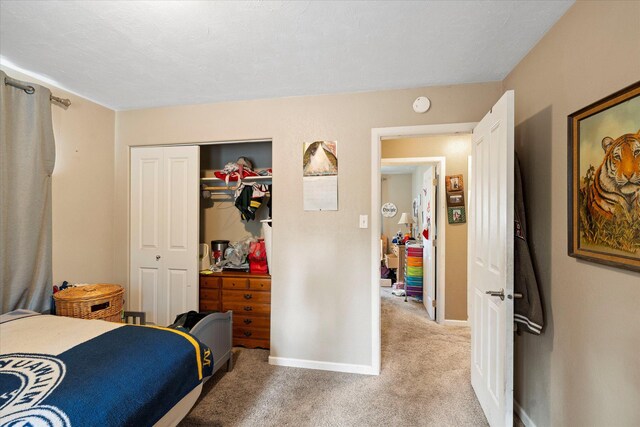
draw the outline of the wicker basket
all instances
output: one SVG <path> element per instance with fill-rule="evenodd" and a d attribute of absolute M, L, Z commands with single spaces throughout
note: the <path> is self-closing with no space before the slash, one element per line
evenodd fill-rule
<path fill-rule="evenodd" d="M 68 288 L 55 294 L 54 297 L 57 315 L 85 319 L 99 319 L 114 322 L 121 322 L 121 313 L 123 305 L 124 294 L 124 290 L 121 286 L 112 284 L 93 284 Z"/>

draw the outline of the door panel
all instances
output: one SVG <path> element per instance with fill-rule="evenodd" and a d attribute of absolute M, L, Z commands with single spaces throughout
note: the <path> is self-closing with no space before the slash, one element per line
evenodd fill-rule
<path fill-rule="evenodd" d="M 423 282 L 424 286 L 424 305 L 430 318 L 435 321 L 436 319 L 436 310 L 435 306 L 436 294 L 436 277 L 435 273 L 436 259 L 436 249 L 433 244 L 436 233 L 436 214 L 437 216 L 435 187 L 433 183 L 435 178 L 435 166 L 431 166 L 423 173 L 423 178 L 422 189 L 424 198 L 423 205 L 423 227 L 429 227 L 429 237 L 427 240 L 422 235 L 423 251 L 423 260 L 424 278 Z M 419 230 L 420 234 L 423 231 Z"/>
<path fill-rule="evenodd" d="M 199 160 L 199 146 L 177 146 L 173 147 L 136 147 L 131 149 L 131 206 L 129 304 L 131 310 L 144 311 L 148 322 L 164 326 L 170 324 L 179 313 L 198 309 L 198 288 Z"/>
<path fill-rule="evenodd" d="M 188 158 L 180 158 L 172 157 L 167 159 L 166 175 L 168 184 L 167 193 L 167 219 L 166 223 L 168 239 L 167 246 L 168 250 L 186 251 L 188 248 L 188 190 L 188 169 Z"/>
<path fill-rule="evenodd" d="M 161 159 L 155 158 L 150 159 L 141 159 L 139 164 L 140 170 L 140 175 L 137 190 L 140 202 L 138 207 L 140 228 L 139 239 L 140 241 L 139 246 L 148 249 L 159 249 L 160 241 L 159 225 L 160 187 L 161 186 L 160 175 Z"/>
<path fill-rule="evenodd" d="M 513 120 L 514 94 L 509 90 L 477 126 L 473 132 L 471 193 L 469 208 L 469 258 L 474 261 L 469 263 L 469 288 L 473 295 L 472 314 L 472 385 L 491 426 L 511 426 L 513 421 L 513 299 L 507 298 L 513 294 L 513 168 L 514 161 Z M 490 295 L 486 292 L 503 290 L 505 299 Z"/>
<path fill-rule="evenodd" d="M 188 282 L 188 270 L 182 269 L 168 269 L 167 272 L 168 305 L 167 310 L 162 320 L 162 324 L 171 324 L 175 319 L 177 315 L 189 311 L 187 300 L 187 296 L 189 291 Z"/>
<path fill-rule="evenodd" d="M 138 272 L 138 282 L 139 286 L 136 292 L 130 292 L 131 297 L 136 296 L 136 300 L 132 300 L 131 307 L 135 308 L 135 311 L 143 311 L 147 314 L 146 321 L 152 323 L 157 323 L 157 294 L 158 290 L 162 288 L 160 280 L 159 268 L 140 268 Z"/>
<path fill-rule="evenodd" d="M 162 220 L 162 212 L 160 208 L 162 204 L 163 170 L 163 149 L 155 147 L 149 148 L 131 148 L 131 177 L 130 252 L 130 273 L 128 295 L 124 296 L 130 310 L 146 312 L 146 318 L 148 322 L 155 323 L 156 319 L 158 290 L 162 288 L 162 277 L 159 273 L 162 265 L 161 259 L 156 257 L 162 252 L 163 239 Z"/>
<path fill-rule="evenodd" d="M 165 269 L 176 273 L 184 274 L 184 282 L 176 281 L 175 286 L 181 287 L 183 295 L 181 304 L 170 300 L 168 325 L 174 320 L 180 306 L 180 313 L 192 310 L 198 310 L 198 297 L 199 249 L 198 244 L 200 163 L 198 146 L 177 146 L 164 148 L 165 180 L 165 214 L 167 219 L 165 223 L 167 240 L 163 256 Z M 172 285 L 170 294 L 175 292 Z"/>

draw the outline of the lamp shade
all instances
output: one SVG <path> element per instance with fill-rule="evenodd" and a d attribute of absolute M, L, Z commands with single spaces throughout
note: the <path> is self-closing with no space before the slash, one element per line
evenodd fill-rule
<path fill-rule="evenodd" d="M 408 214 L 405 212 L 404 214 L 403 212 L 398 223 L 399 224 L 408 225 L 412 224 L 412 221 Z"/>

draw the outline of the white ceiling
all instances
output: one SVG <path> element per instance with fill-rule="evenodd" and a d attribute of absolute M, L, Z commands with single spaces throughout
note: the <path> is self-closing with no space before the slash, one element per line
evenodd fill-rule
<path fill-rule="evenodd" d="M 0 5 L 0 55 L 3 64 L 27 70 L 71 91 L 117 110 L 237 100 L 377 90 L 502 80 L 571 5 L 573 1 L 435 1 L 327 2 L 299 1 L 295 2 L 85 1 L 2 1 Z"/>

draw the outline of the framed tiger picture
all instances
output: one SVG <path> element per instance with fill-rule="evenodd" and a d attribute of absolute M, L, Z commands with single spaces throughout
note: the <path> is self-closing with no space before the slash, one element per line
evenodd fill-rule
<path fill-rule="evenodd" d="M 584 108 L 568 116 L 568 226 L 568 251 L 570 256 L 626 269 L 640 271 L 640 81 Z"/>

